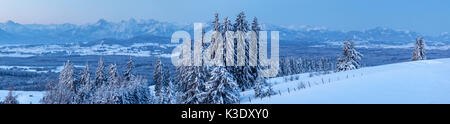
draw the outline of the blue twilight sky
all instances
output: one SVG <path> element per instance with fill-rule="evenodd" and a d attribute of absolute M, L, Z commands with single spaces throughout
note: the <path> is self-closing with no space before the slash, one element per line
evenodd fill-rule
<path fill-rule="evenodd" d="M 130 18 L 143 19 L 154 19 L 163 21 L 183 23 L 204 22 L 212 20 L 214 12 L 218 12 L 223 16 L 229 16 L 234 18 L 237 13 L 241 11 L 245 11 L 249 17 L 258 17 L 262 23 L 274 24 L 287 26 L 296 25 L 296 26 L 303 25 L 324 26 L 333 30 L 359 30 L 373 28 L 378 26 L 404 30 L 411 30 L 430 35 L 438 35 L 444 32 L 450 32 L 450 0 L 0 0 L 0 22 L 11 20 L 21 23 L 30 24 L 30 23 L 49 24 L 72 23 L 79 24 L 92 23 L 102 18 L 114 21 L 125 20 Z"/>

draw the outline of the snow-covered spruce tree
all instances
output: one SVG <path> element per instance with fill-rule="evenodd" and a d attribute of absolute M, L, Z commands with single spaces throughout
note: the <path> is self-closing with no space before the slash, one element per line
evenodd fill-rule
<path fill-rule="evenodd" d="M 239 13 L 236 19 L 236 23 L 235 21 L 234 27 L 235 31 L 240 31 L 247 32 L 249 29 L 248 23 L 246 19 L 245 13 L 244 12 L 240 12 L 242 13 Z"/>
<path fill-rule="evenodd" d="M 355 50 L 354 46 L 354 42 L 352 41 L 347 40 L 344 44 L 343 49 L 343 55 L 341 58 L 340 56 L 336 65 L 337 71 L 345 71 L 350 70 L 357 69 L 361 67 L 360 62 L 359 62 L 363 56 L 362 54 Z"/>
<path fill-rule="evenodd" d="M 220 32 L 222 29 L 219 19 L 219 14 L 217 13 L 215 13 L 215 18 L 213 22 L 212 21 L 212 25 L 214 29 L 214 31 L 216 31 Z"/>
<path fill-rule="evenodd" d="M 227 31 L 233 31 L 233 25 L 228 17 L 225 17 L 223 22 L 221 26 L 222 35 L 224 38 L 225 40 L 226 38 L 227 34 L 226 36 Z"/>
<path fill-rule="evenodd" d="M 286 73 L 285 71 L 286 75 L 293 75 L 293 63 L 292 63 L 290 58 L 285 58 L 286 60 L 285 61 L 286 63 L 285 67 L 286 65 L 285 69 Z"/>
<path fill-rule="evenodd" d="M 243 91 L 246 89 L 253 87 L 254 83 L 254 79 L 252 69 L 249 64 L 249 43 L 247 39 L 246 41 L 246 34 L 249 30 L 249 26 L 247 20 L 246 22 L 246 17 L 244 13 L 242 11 L 237 17 L 234 26 L 235 31 L 238 32 L 243 32 L 241 33 L 237 33 L 236 36 L 238 40 L 236 50 L 239 51 L 243 50 L 244 51 L 243 55 L 239 55 L 236 57 L 244 57 L 244 66 L 237 66 L 236 69 L 234 76 L 241 90 Z"/>
<path fill-rule="evenodd" d="M 108 82 L 107 84 L 111 86 L 121 86 L 121 79 L 117 69 L 117 65 L 115 64 L 110 64 L 110 67 L 109 65 L 107 72 L 108 70 Z"/>
<path fill-rule="evenodd" d="M 163 70 L 163 79 L 161 89 L 161 95 L 158 99 L 158 102 L 161 104 L 174 104 L 176 99 L 174 98 L 176 93 L 173 92 L 175 92 L 174 89 L 175 91 L 173 84 L 174 86 L 172 79 L 170 75 L 170 69 L 166 69 L 168 70 Z"/>
<path fill-rule="evenodd" d="M 286 57 L 282 58 L 280 60 L 280 70 L 281 76 L 287 76 L 292 74 L 292 65 L 290 59 Z"/>
<path fill-rule="evenodd" d="M 272 89 L 272 85 L 268 83 L 267 82 L 265 78 L 260 76 L 259 76 L 256 78 L 254 90 L 255 92 L 255 97 L 260 98 L 266 97 L 271 95 L 275 95 L 277 93 Z"/>
<path fill-rule="evenodd" d="M 47 104 L 63 104 L 59 102 L 63 101 L 62 100 L 61 94 L 58 92 L 62 91 L 58 88 L 60 87 L 59 82 L 50 82 L 46 88 L 46 90 L 44 96 L 40 101 L 40 103 Z"/>
<path fill-rule="evenodd" d="M 263 91 L 264 83 L 263 85 L 264 80 L 263 82 L 264 79 L 260 77 L 257 77 L 255 84 L 254 91 L 255 93 L 255 97 L 262 97 L 264 93 Z"/>
<path fill-rule="evenodd" d="M 186 89 L 185 88 L 186 91 L 182 94 L 180 99 L 180 103 L 187 104 L 204 104 L 204 93 L 207 87 L 205 86 L 207 75 L 207 70 L 205 66 L 186 66 L 184 72 L 185 72 L 182 77 L 184 78 L 182 83 L 183 83 Z"/>
<path fill-rule="evenodd" d="M 137 95 L 136 89 L 138 86 L 139 80 L 136 79 L 133 73 L 134 67 L 133 60 L 131 56 L 130 56 L 128 61 L 126 65 L 126 69 L 123 75 L 124 79 L 125 80 L 121 80 L 121 88 L 127 89 L 126 90 L 123 97 L 124 104 L 139 104 L 139 97 L 141 97 Z"/>
<path fill-rule="evenodd" d="M 170 73 L 169 69 L 168 69 L 165 74 L 167 79 L 168 79 L 167 85 L 164 86 L 164 97 L 163 104 L 175 104 L 177 100 L 176 99 L 176 95 L 174 86 L 173 82 L 170 77 Z"/>
<path fill-rule="evenodd" d="M 236 57 L 236 50 L 235 52 L 236 43 L 234 38 L 230 38 L 234 34 L 230 31 L 233 31 L 233 27 L 228 17 L 226 17 L 222 25 L 222 34 L 224 41 L 224 59 L 223 57 L 224 65 L 228 66 L 227 67 L 227 71 L 228 71 L 233 74 L 235 74 L 235 66 L 232 66 L 232 63 L 236 63 L 235 60 L 236 60 L 235 55 Z M 227 60 L 231 60 L 231 63 L 228 63 Z M 227 37 L 228 35 L 229 39 Z M 230 54 L 227 53 L 230 52 Z"/>
<path fill-rule="evenodd" d="M 176 75 L 174 80 L 176 92 L 177 97 L 177 101 L 178 99 L 177 103 L 181 103 L 181 96 L 185 94 L 183 93 L 187 91 L 187 86 L 185 82 L 184 84 L 184 79 L 187 79 L 185 78 L 186 74 L 185 76 L 186 69 L 185 68 L 187 67 L 183 66 L 179 66 L 177 67 L 176 68 Z"/>
<path fill-rule="evenodd" d="M 315 72 L 316 70 L 316 61 L 314 59 L 310 59 L 310 65 L 309 63 L 310 68 L 309 66 L 310 70 L 309 68 L 310 72 Z"/>
<path fill-rule="evenodd" d="M 54 84 L 47 90 L 46 94 L 41 101 L 41 103 L 48 104 L 75 104 L 74 100 L 76 96 L 76 92 L 77 84 L 75 81 L 74 68 L 73 64 L 69 61 L 67 61 L 64 66 L 64 67 L 60 73 L 59 77 L 59 81 L 55 84 Z"/>
<path fill-rule="evenodd" d="M 176 85 L 175 86 L 177 99 L 176 103 L 183 103 L 184 99 L 183 100 L 185 93 L 189 90 L 188 87 L 188 83 L 186 82 L 190 82 L 194 81 L 193 77 L 193 71 L 192 66 L 188 66 L 183 65 L 176 67 L 176 72 L 175 81 Z M 188 60 L 186 59 L 182 56 L 184 54 L 180 54 L 180 61 L 182 61 L 183 62 Z"/>
<path fill-rule="evenodd" d="M 256 32 L 258 35 L 260 30 L 261 32 L 261 28 L 257 18 L 255 17 L 254 17 L 251 28 L 251 30 Z"/>
<path fill-rule="evenodd" d="M 107 104 L 107 94 L 111 93 L 112 92 L 108 91 L 107 77 L 105 73 L 105 67 L 103 59 L 103 57 L 100 57 L 97 68 L 95 74 L 95 78 L 90 88 L 89 89 L 91 92 L 91 97 L 88 103 L 89 104 Z"/>
<path fill-rule="evenodd" d="M 295 58 L 291 57 L 290 60 L 290 64 L 292 68 L 291 71 L 292 74 L 299 74 L 298 71 L 298 64 L 295 62 L 297 62 Z"/>
<path fill-rule="evenodd" d="M 212 30 L 214 31 L 211 38 L 211 43 L 206 45 L 204 42 L 202 48 L 203 46 L 202 57 L 206 51 L 208 47 L 210 48 L 213 47 L 216 49 L 220 49 L 215 47 L 217 47 L 217 46 L 216 42 L 220 42 L 225 43 L 224 41 L 224 37 L 222 33 L 222 26 L 219 20 L 219 14 L 217 13 L 215 13 L 215 18 L 211 25 L 214 29 Z M 215 58 L 218 53 L 214 53 L 216 52 L 215 49 L 211 55 L 211 58 Z M 223 55 L 222 58 L 224 58 Z M 222 61 L 225 62 L 225 60 Z M 226 54 L 221 54 L 224 55 Z M 202 41 L 204 41 L 203 39 Z M 224 62 L 223 64 L 225 64 Z M 223 47 L 224 49 L 224 46 Z"/>
<path fill-rule="evenodd" d="M 149 85 L 147 84 L 147 80 L 140 76 L 134 76 L 124 87 L 126 88 L 126 92 L 124 95 L 124 104 L 150 104 L 154 103 L 154 97 L 150 89 L 149 90 Z"/>
<path fill-rule="evenodd" d="M 112 91 L 110 91 L 109 86 L 106 85 L 106 82 L 104 85 L 97 87 L 97 88 L 93 94 L 91 98 L 91 99 L 88 104 L 112 104 L 109 99 L 111 98 Z"/>
<path fill-rule="evenodd" d="M 186 83 L 186 87 L 187 91 L 185 92 L 184 93 L 181 99 L 181 103 L 186 104 L 203 104 L 204 102 L 204 90 L 203 92 L 204 84 L 204 80 L 200 78 L 202 77 L 197 75 L 198 74 L 196 70 L 198 70 L 193 66 L 186 66 L 185 70 L 186 69 L 187 69 L 184 78 L 187 78 L 183 80 L 186 81 L 181 83 Z"/>
<path fill-rule="evenodd" d="M 260 77 L 259 70 L 263 68 L 263 67 L 260 66 L 259 53 L 259 46 L 260 48 L 259 39 L 259 33 L 261 30 L 258 20 L 255 16 L 254 18 L 251 27 L 251 31 L 256 33 L 256 48 L 253 48 L 253 51 L 256 51 L 256 55 L 249 55 L 249 61 L 256 61 L 256 66 L 251 66 L 252 77 L 255 79 L 251 79 L 255 82 L 252 84 L 252 88 L 256 83 L 257 77 Z M 253 47 L 248 47 L 251 48 Z"/>
<path fill-rule="evenodd" d="M 108 82 L 96 91 L 94 101 L 91 103 L 98 104 L 147 104 L 152 103 L 152 96 L 147 84 L 146 85 L 147 80 L 139 76 L 133 76 L 130 81 L 122 80 L 118 72 L 116 64 L 111 64 L 108 68 Z"/>
<path fill-rule="evenodd" d="M 98 65 L 95 75 L 96 73 L 95 77 L 94 86 L 89 90 L 93 91 L 97 90 L 96 89 L 101 87 L 102 86 L 106 84 L 107 80 L 105 73 L 105 69 L 103 68 L 105 68 L 103 60 L 103 58 L 101 57 L 98 63 Z"/>
<path fill-rule="evenodd" d="M 187 56 L 185 57 L 181 57 L 181 61 L 183 61 L 183 63 L 192 63 L 190 64 L 192 65 L 188 65 L 177 67 L 177 73 L 180 75 L 176 77 L 179 79 L 176 79 L 178 84 L 177 99 L 176 97 L 177 102 L 175 103 L 188 104 L 203 104 L 204 102 L 204 98 L 203 94 L 205 90 L 205 86 L 206 78 L 208 74 L 208 68 L 203 64 L 206 64 L 202 62 L 200 66 L 190 66 L 194 65 L 193 61 L 189 61 L 193 59 L 185 59 L 185 58 L 190 57 L 192 58 L 192 56 Z M 207 47 L 207 44 L 203 43 L 201 47 Z M 202 57 L 205 51 L 201 51 L 201 55 Z M 212 37 L 216 39 L 218 38 L 216 37 Z M 219 26 L 221 25 L 217 25 L 215 26 Z M 221 35 L 216 35 L 219 36 Z"/>
<path fill-rule="evenodd" d="M 19 104 L 19 101 L 17 100 L 17 96 L 13 95 L 13 87 L 10 87 L 9 90 L 8 94 L 3 102 L 0 102 L 0 104 Z"/>
<path fill-rule="evenodd" d="M 130 58 L 126 65 L 126 70 L 124 74 L 124 80 L 120 81 L 122 82 L 122 86 L 120 88 L 125 90 L 122 93 L 122 103 L 125 104 L 149 104 L 153 103 L 153 94 L 152 94 L 146 79 L 141 76 L 136 76 L 134 73 L 134 66 L 132 57 L 130 55 Z"/>
<path fill-rule="evenodd" d="M 125 92 L 124 88 L 115 85 L 109 84 L 107 85 L 105 85 L 99 88 L 95 94 L 93 99 L 92 104 L 124 104 L 129 103 L 123 99 L 126 92 Z"/>
<path fill-rule="evenodd" d="M 238 86 L 232 75 L 223 67 L 215 67 L 213 71 L 210 79 L 207 84 L 208 84 L 208 90 L 206 94 L 206 102 L 210 104 L 232 104 L 239 103 L 240 92 L 239 91 Z"/>
<path fill-rule="evenodd" d="M 93 94 L 91 89 L 94 89 L 95 85 L 91 82 L 90 77 L 90 75 L 89 66 L 87 62 L 85 68 L 80 74 L 80 77 L 78 91 L 77 96 L 78 94 L 78 100 L 77 98 L 78 103 L 83 104 L 89 103 L 90 98 L 92 95 Z"/>
<path fill-rule="evenodd" d="M 296 68 L 295 66 L 296 70 L 297 75 L 298 74 L 301 74 L 303 70 L 302 67 L 303 60 L 300 58 L 296 59 L 295 62 Z"/>
<path fill-rule="evenodd" d="M 124 95 L 126 91 L 122 86 L 122 82 L 119 74 L 117 69 L 117 65 L 115 64 L 111 64 L 108 68 L 108 82 L 106 88 L 107 91 L 105 92 L 109 92 L 108 96 L 106 97 L 108 100 L 107 104 L 124 104 L 127 102 L 124 102 Z"/>
<path fill-rule="evenodd" d="M 284 65 L 285 63 L 283 58 L 280 58 L 280 65 L 278 70 L 279 74 L 278 72 L 278 77 L 281 77 L 285 75 L 284 72 L 285 72 L 284 69 Z"/>
<path fill-rule="evenodd" d="M 206 82 L 209 80 L 206 78 L 210 77 L 208 75 L 208 70 L 206 66 L 194 66 L 194 72 L 195 76 L 194 81 L 198 83 L 199 83 L 199 85 L 202 91 L 206 91 Z"/>
<path fill-rule="evenodd" d="M 161 103 L 163 99 L 163 89 L 165 81 L 164 73 L 163 64 L 160 59 L 161 58 L 158 58 L 155 65 L 154 70 L 153 78 L 154 82 L 154 88 L 155 94 L 158 100 L 156 101 L 159 103 Z"/>
<path fill-rule="evenodd" d="M 127 69 L 124 74 L 125 81 L 131 81 L 132 79 L 133 77 L 134 79 L 133 70 L 135 68 L 134 66 L 132 57 L 130 55 L 129 61 L 127 63 Z"/>
<path fill-rule="evenodd" d="M 423 38 L 416 38 L 416 40 L 415 47 L 413 52 L 412 61 L 426 60 L 425 48 L 426 46 L 425 42 Z"/>

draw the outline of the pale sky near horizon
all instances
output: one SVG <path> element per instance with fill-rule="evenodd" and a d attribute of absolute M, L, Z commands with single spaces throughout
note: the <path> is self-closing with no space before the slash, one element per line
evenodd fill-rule
<path fill-rule="evenodd" d="M 73 23 L 78 24 L 93 23 L 102 18 L 113 21 L 126 20 L 130 18 L 143 19 L 153 19 L 170 22 L 185 23 L 204 22 L 212 20 L 214 12 L 219 12 L 222 16 L 228 16 L 234 18 L 239 12 L 243 11 L 247 14 L 249 19 L 255 16 L 262 22 L 272 24 L 288 26 L 293 25 L 299 26 L 304 25 L 323 26 L 335 30 L 359 30 L 368 29 L 376 27 L 387 27 L 404 30 L 410 30 L 430 35 L 438 35 L 444 32 L 450 32 L 450 0 L 0 0 L 0 22 L 5 22 L 9 20 L 25 24 L 50 24 Z"/>

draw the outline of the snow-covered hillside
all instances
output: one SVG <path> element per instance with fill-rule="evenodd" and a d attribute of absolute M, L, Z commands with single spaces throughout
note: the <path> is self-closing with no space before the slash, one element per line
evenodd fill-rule
<path fill-rule="evenodd" d="M 281 95 L 273 96 L 269 98 L 257 99 L 248 100 L 249 92 L 243 94 L 243 103 L 250 104 L 313 104 L 329 104 L 333 103 L 342 104 L 385 104 L 411 103 L 415 104 L 430 103 L 450 103 L 450 59 L 439 59 L 437 60 L 431 60 L 412 62 L 393 64 L 374 67 L 370 67 L 357 70 L 336 73 L 309 78 L 305 75 L 299 75 L 300 80 L 281 83 L 284 78 L 272 79 L 271 82 L 279 82 L 273 86 L 277 92 L 281 92 Z M 306 84 L 306 88 L 297 90 L 301 83 Z"/>
<path fill-rule="evenodd" d="M 268 81 L 273 84 L 273 87 L 276 92 L 282 94 L 260 99 L 253 99 L 253 90 L 246 91 L 241 93 L 241 103 L 248 104 L 301 104 L 305 103 L 320 104 L 329 104 L 333 103 L 342 104 L 361 104 L 405 103 L 450 103 L 450 58 L 448 59 L 428 60 L 424 61 L 410 62 L 371 67 L 355 70 L 310 77 L 310 74 L 302 74 L 270 79 Z M 19 102 L 25 104 L 34 103 L 38 103 L 43 96 L 44 92 L 24 91 L 15 91 L 14 94 L 18 96 Z M 0 91 L 0 100 L 3 100 L 9 91 Z"/>
<path fill-rule="evenodd" d="M 42 91 L 14 91 L 13 94 L 13 96 L 17 96 L 17 100 L 18 100 L 20 104 L 39 104 L 40 99 L 42 99 L 44 94 L 44 92 Z M 9 91 L 5 90 L 0 90 L 0 101 L 3 101 L 6 97 L 8 95 Z"/>

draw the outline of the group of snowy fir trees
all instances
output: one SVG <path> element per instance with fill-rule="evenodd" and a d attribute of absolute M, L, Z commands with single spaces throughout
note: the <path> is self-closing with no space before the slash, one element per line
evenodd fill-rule
<path fill-rule="evenodd" d="M 259 74 L 259 58 L 249 56 L 249 40 L 244 36 L 237 36 L 233 39 L 227 39 L 228 31 L 240 31 L 246 33 L 250 31 L 259 32 L 261 29 L 256 17 L 250 26 L 246 20 L 245 13 L 239 13 L 234 24 L 227 18 L 221 23 L 219 19 L 219 15 L 215 13 L 215 20 L 212 24 L 214 28 L 213 30 L 221 33 L 221 35 L 214 35 L 212 39 L 211 43 L 201 43 L 205 49 L 216 42 L 223 42 L 224 54 L 227 50 L 234 49 L 245 49 L 245 66 L 208 66 L 204 63 L 200 66 L 177 66 L 174 78 L 170 76 L 169 68 L 164 66 L 159 57 L 155 64 L 153 78 L 154 88 L 151 90 L 142 76 L 137 76 L 132 73 L 134 68 L 132 58 L 127 64 L 127 69 L 124 74 L 119 74 L 116 64 L 112 64 L 105 70 L 102 59 L 100 59 L 95 75 L 95 79 L 90 79 L 90 74 L 88 65 L 79 75 L 75 74 L 74 67 L 70 61 L 66 62 L 59 76 L 59 81 L 50 85 L 44 98 L 40 102 L 47 104 L 153 104 L 233 104 L 240 103 L 240 92 L 246 90 L 251 89 L 255 91 L 255 97 L 264 97 L 276 94 L 263 76 Z M 227 65 L 225 59 L 234 55 L 222 54 L 224 65 Z M 249 60 L 257 60 L 258 66 L 250 66 Z M 236 48 L 237 44 L 245 44 L 243 48 Z M 238 58 L 233 57 L 236 63 Z M 238 38 L 242 38 L 245 40 L 238 40 Z M 202 55 L 206 52 L 207 51 L 202 51 Z M 238 53 L 235 51 L 234 56 Z M 237 42 L 243 41 L 243 43 Z"/>
<path fill-rule="evenodd" d="M 212 36 L 210 43 L 203 42 L 201 46 L 205 48 L 210 47 L 217 42 L 223 42 L 223 54 L 217 54 L 223 56 L 216 56 L 212 53 L 212 58 L 217 57 L 223 57 L 223 59 L 217 59 L 223 61 L 223 66 L 216 65 L 214 66 L 208 66 L 204 63 L 199 66 L 178 66 L 176 70 L 178 75 L 175 78 L 174 82 L 177 90 L 176 95 L 178 103 L 187 104 L 234 104 L 240 102 L 240 92 L 246 90 L 251 89 L 255 90 L 255 97 L 264 97 L 275 94 L 271 87 L 259 73 L 260 66 L 250 66 L 249 61 L 253 59 L 259 62 L 259 60 L 256 56 L 250 57 L 249 54 L 249 40 L 244 36 L 237 36 L 233 39 L 227 39 L 228 31 L 241 32 L 246 33 L 250 31 L 258 32 L 261 30 L 257 18 L 254 18 L 253 22 L 250 26 L 246 20 L 246 17 L 244 13 L 239 13 L 233 25 L 227 16 L 222 22 L 220 22 L 219 16 L 216 12 L 214 21 L 212 22 L 212 26 L 216 34 Z M 238 66 L 237 64 L 233 66 L 228 66 L 231 64 L 227 64 L 227 58 L 234 58 L 232 60 L 236 63 L 238 59 L 232 56 L 237 56 L 237 52 L 235 50 L 233 54 L 226 54 L 228 50 L 232 49 L 241 49 L 245 51 L 244 60 L 244 66 Z M 207 52 L 203 48 L 202 55 L 203 55 Z M 239 46 L 243 46 L 245 48 L 236 48 Z M 239 41 L 243 41 L 243 43 L 237 42 Z M 244 45 L 236 45 L 238 44 L 246 44 Z M 179 57 L 183 59 L 187 57 Z M 190 63 L 194 63 L 191 60 Z"/>
<path fill-rule="evenodd" d="M 416 42 L 414 46 L 415 46 L 413 51 L 412 60 L 413 61 L 426 60 L 425 48 L 426 46 L 425 42 L 423 38 L 416 38 Z"/>
<path fill-rule="evenodd" d="M 279 77 L 297 74 L 307 73 L 311 73 L 326 74 L 331 72 L 335 70 L 335 61 L 330 58 L 321 58 L 317 59 L 299 58 L 289 57 L 285 57 L 280 59 L 280 64 L 278 76 Z"/>
<path fill-rule="evenodd" d="M 154 103 L 153 96 L 147 84 L 147 80 L 140 76 L 134 75 L 133 72 L 134 66 L 131 56 L 127 64 L 127 69 L 123 75 L 119 74 L 116 64 L 110 64 L 106 70 L 102 58 L 99 60 L 97 69 L 95 73 L 95 78 L 91 80 L 91 71 L 90 73 L 88 63 L 84 70 L 77 75 L 74 69 L 74 65 L 69 61 L 66 62 L 63 69 L 60 73 L 58 82 L 50 83 L 44 97 L 41 101 L 41 103 L 48 104 L 149 104 Z"/>
<path fill-rule="evenodd" d="M 286 58 L 280 58 L 280 66 L 278 75 L 279 77 L 297 74 L 308 73 L 322 74 L 326 74 L 335 71 L 345 71 L 350 70 L 357 69 L 361 68 L 361 60 L 363 55 L 356 50 L 354 46 L 354 42 L 350 40 L 346 40 L 343 46 L 342 55 L 339 55 L 336 63 L 335 60 L 328 58 L 313 59 L 299 58 L 292 58 L 294 57 Z"/>
<path fill-rule="evenodd" d="M 0 101 L 0 104 L 19 104 L 18 99 L 17 101 L 17 96 L 15 95 L 13 95 L 13 87 L 10 87 L 9 90 L 8 94 L 4 99 L 3 101 Z"/>

